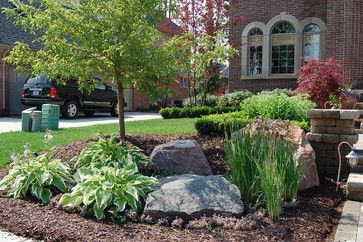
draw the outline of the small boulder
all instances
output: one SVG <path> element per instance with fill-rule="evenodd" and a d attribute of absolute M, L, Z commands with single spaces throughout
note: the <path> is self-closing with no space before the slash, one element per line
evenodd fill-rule
<path fill-rule="evenodd" d="M 300 191 L 313 187 L 320 185 L 317 170 L 316 159 L 315 152 L 307 139 L 304 131 L 300 127 L 295 124 L 288 122 L 280 120 L 268 120 L 258 119 L 250 124 L 246 128 L 251 130 L 253 132 L 262 132 L 267 135 L 275 137 L 279 137 L 284 140 L 293 144 L 297 149 L 295 157 L 296 163 L 301 167 L 303 172 L 303 176 L 300 181 L 299 186 Z"/>
<path fill-rule="evenodd" d="M 165 144 L 157 146 L 153 151 L 151 155 L 152 160 L 158 170 L 166 172 L 170 174 L 180 174 L 191 173 L 199 175 L 213 175 L 212 170 L 202 149 L 200 145 L 194 140 L 176 140 Z"/>
<path fill-rule="evenodd" d="M 228 217 L 228 216 L 241 217 L 244 211 L 244 207 L 239 190 L 235 185 L 230 183 L 223 176 L 209 176 L 187 175 L 182 175 L 178 176 L 172 176 L 161 179 L 158 189 L 148 195 L 144 210 L 144 214 L 155 219 L 165 218 L 173 220 L 177 217 L 187 221 L 205 216 L 212 216 L 215 214 Z"/>

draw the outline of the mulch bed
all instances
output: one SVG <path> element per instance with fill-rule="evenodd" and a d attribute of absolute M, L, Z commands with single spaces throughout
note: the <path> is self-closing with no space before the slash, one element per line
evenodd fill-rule
<path fill-rule="evenodd" d="M 117 224 L 109 222 L 102 223 L 91 219 L 86 219 L 76 214 L 71 214 L 58 210 L 54 205 L 45 205 L 31 201 L 16 199 L 0 198 L 0 228 L 18 235 L 46 241 L 329 241 L 333 239 L 340 216 L 344 199 L 344 194 L 335 192 L 335 185 L 330 181 L 324 178 L 320 187 L 307 190 L 299 194 L 298 202 L 296 207 L 285 208 L 281 217 L 275 222 L 269 221 L 254 229 L 230 230 L 215 228 L 211 230 L 197 229 L 176 229 L 168 227 L 129 222 L 122 224 Z M 223 149 L 223 140 L 219 138 L 200 137 L 196 135 L 176 136 L 139 135 L 128 137 L 128 142 L 144 149 L 146 154 L 150 154 L 155 146 L 175 139 L 196 139 L 202 146 L 215 174 L 226 174 L 228 167 L 224 164 L 225 156 Z M 87 146 L 90 140 L 78 142 L 59 148 L 56 152 L 56 157 L 65 161 L 78 154 L 82 148 Z M 0 174 L 0 179 L 7 173 L 4 169 Z"/>

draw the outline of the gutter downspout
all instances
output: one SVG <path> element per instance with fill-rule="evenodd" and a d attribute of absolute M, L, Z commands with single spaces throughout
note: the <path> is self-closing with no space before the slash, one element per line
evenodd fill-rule
<path fill-rule="evenodd" d="M 6 77 L 5 73 L 6 67 L 6 63 L 4 59 L 6 55 L 10 52 L 10 47 L 8 50 L 3 53 L 2 60 L 2 88 L 3 86 L 2 91 L 3 97 L 2 102 L 3 106 L 2 104 L 2 109 L 5 110 L 6 108 L 6 96 L 5 98 L 6 92 L 6 83 L 5 79 Z"/>

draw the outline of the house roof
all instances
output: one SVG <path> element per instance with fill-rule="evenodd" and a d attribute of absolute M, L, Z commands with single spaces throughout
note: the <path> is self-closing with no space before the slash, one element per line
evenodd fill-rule
<path fill-rule="evenodd" d="M 38 48 L 39 46 L 38 44 L 31 42 L 34 40 L 34 36 L 27 32 L 23 31 L 21 27 L 16 25 L 13 23 L 13 19 L 8 17 L 5 13 L 2 12 L 2 8 L 10 8 L 14 6 L 6 0 L 0 0 L 0 6 L 1 10 L 0 15 L 0 44 L 8 45 L 11 46 L 15 44 L 15 42 L 23 42 L 27 44 L 32 48 Z"/>

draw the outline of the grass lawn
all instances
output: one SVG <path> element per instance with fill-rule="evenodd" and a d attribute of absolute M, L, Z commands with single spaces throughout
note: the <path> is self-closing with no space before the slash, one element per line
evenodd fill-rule
<path fill-rule="evenodd" d="M 195 119 L 182 119 L 166 120 L 159 119 L 155 120 L 148 120 L 142 121 L 126 122 L 126 130 L 127 134 L 149 134 L 172 135 L 195 133 L 196 131 L 194 127 Z M 43 142 L 44 132 L 26 133 L 28 132 L 9 132 L 9 133 L 0 133 L 0 169 L 3 168 L 11 162 L 9 157 L 13 151 L 17 153 L 22 152 L 24 144 L 30 144 L 33 150 L 38 151 L 44 150 L 45 146 Z M 96 136 L 100 133 L 107 134 L 118 134 L 118 124 L 107 124 L 105 125 L 99 125 L 84 127 L 64 129 L 52 132 L 53 136 L 53 145 L 62 145 L 89 138 Z"/>

